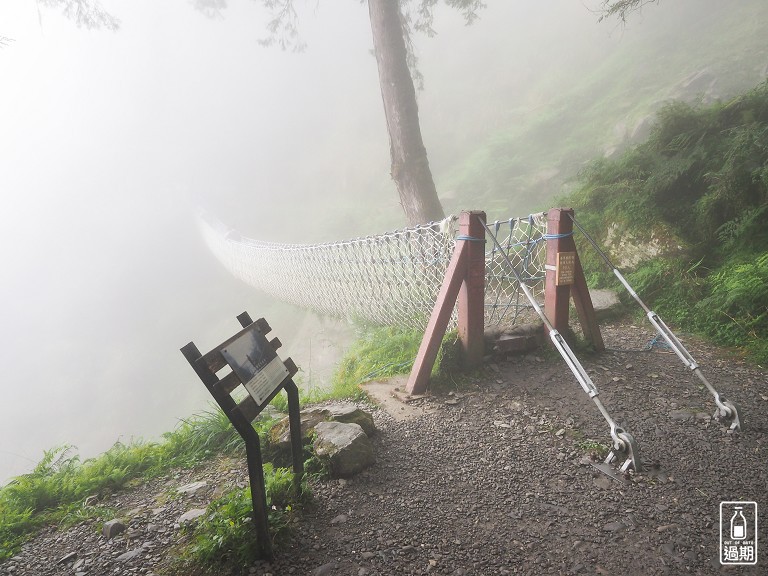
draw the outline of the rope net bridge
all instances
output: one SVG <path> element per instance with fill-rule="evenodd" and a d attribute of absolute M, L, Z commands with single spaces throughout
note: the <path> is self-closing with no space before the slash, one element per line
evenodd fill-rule
<path fill-rule="evenodd" d="M 244 237 L 208 215 L 201 215 L 200 222 L 206 243 L 217 258 L 235 277 L 276 298 L 324 315 L 385 325 L 394 325 L 423 330 L 427 324 L 457 242 L 474 240 L 457 235 L 456 217 L 451 216 L 442 221 L 367 237 L 321 244 L 285 244 L 259 241 Z M 489 224 L 498 242 L 486 244 L 485 311 L 485 326 L 509 325 L 532 320 L 535 316 L 531 304 L 520 287 L 519 280 L 509 269 L 508 260 L 513 263 L 519 277 L 538 300 L 543 301 L 544 291 L 547 230 L 546 213 L 542 213 Z M 454 310 L 451 323 L 455 327 L 456 315 Z"/>

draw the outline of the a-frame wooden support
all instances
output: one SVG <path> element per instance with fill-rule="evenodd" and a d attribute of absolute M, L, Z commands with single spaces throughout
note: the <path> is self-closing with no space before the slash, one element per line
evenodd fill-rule
<path fill-rule="evenodd" d="M 565 335 L 569 326 L 569 301 L 573 296 L 574 305 L 585 337 L 597 351 L 605 349 L 593 305 L 573 237 L 573 209 L 556 208 L 547 211 L 547 231 L 545 301 L 545 314 L 556 330 Z"/>
<path fill-rule="evenodd" d="M 460 214 L 459 221 L 460 228 L 455 250 L 445 274 L 444 279 L 406 386 L 408 394 L 423 394 L 427 389 L 430 375 L 455 304 L 458 298 L 458 330 L 463 352 L 462 358 L 464 367 L 470 369 L 481 364 L 484 352 L 484 338 L 485 240 L 485 211 L 465 211 Z"/>

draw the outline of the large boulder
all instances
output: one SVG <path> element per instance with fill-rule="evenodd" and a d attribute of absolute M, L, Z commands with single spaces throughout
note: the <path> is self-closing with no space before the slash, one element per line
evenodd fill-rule
<path fill-rule="evenodd" d="M 368 436 L 375 434 L 376 428 L 371 414 L 350 403 L 338 403 L 327 406 L 315 407 L 301 411 L 301 425 L 302 437 L 304 444 L 309 444 L 314 434 L 316 427 L 320 422 L 333 421 L 358 424 Z M 287 416 L 272 427 L 270 431 L 270 442 L 281 451 L 291 451 L 289 418 Z"/>
<path fill-rule="evenodd" d="M 316 456 L 329 464 L 331 475 L 335 477 L 347 477 L 355 475 L 375 462 L 375 456 L 371 441 L 359 424 L 330 421 L 318 423 L 315 428 L 316 436 L 313 447 Z"/>

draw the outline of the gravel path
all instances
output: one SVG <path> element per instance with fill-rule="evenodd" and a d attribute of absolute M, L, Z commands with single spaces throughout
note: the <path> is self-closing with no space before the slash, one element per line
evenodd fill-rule
<path fill-rule="evenodd" d="M 608 426 L 558 356 L 540 354 L 514 358 L 490 365 L 483 380 L 450 396 L 430 396 L 421 401 L 426 412 L 409 420 L 397 420 L 382 410 L 375 410 L 377 464 L 356 478 L 314 483 L 315 503 L 304 511 L 293 541 L 271 564 L 257 563 L 242 574 L 350 575 L 425 574 L 613 574 L 617 575 L 694 574 L 768 574 L 768 520 L 759 525 L 758 565 L 726 568 L 719 565 L 720 501 L 757 501 L 759 514 L 768 511 L 767 429 L 768 379 L 766 372 L 722 355 L 714 348 L 685 340 L 712 384 L 740 405 L 747 431 L 734 435 L 708 417 L 715 411 L 711 396 L 671 353 L 641 350 L 653 336 L 648 328 L 616 324 L 603 328 L 608 351 L 583 360 L 610 414 L 636 437 L 648 470 L 620 482 L 602 474 L 587 462 L 592 442 L 608 443 Z M 134 508 L 129 533 L 107 541 L 98 534 L 100 523 L 86 522 L 67 531 L 50 529 L 24 547 L 23 554 L 0 566 L 3 574 L 160 574 L 168 549 L 178 537 L 172 523 L 188 508 L 204 505 L 214 491 L 245 480 L 236 462 L 155 481 L 117 497 L 122 510 Z M 203 479 L 209 486 L 193 494 L 157 504 L 167 487 Z M 117 562 L 118 554 L 141 549 L 134 558 Z"/>

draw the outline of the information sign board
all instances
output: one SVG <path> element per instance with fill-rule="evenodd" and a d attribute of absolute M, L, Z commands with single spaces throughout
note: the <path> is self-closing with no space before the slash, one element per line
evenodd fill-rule
<path fill-rule="evenodd" d="M 244 385 L 248 392 L 258 405 L 262 405 L 267 399 L 280 385 L 289 376 L 289 372 L 285 365 L 261 332 L 257 330 L 249 330 L 220 351 L 224 358 Z"/>

